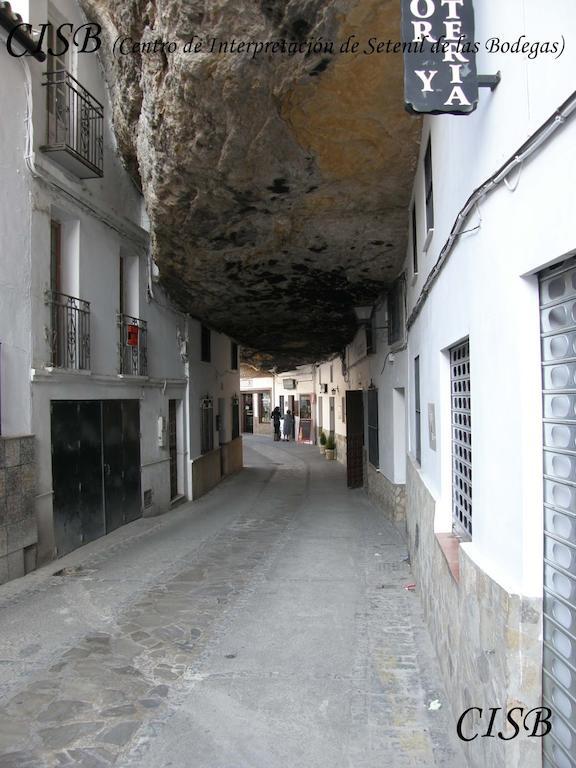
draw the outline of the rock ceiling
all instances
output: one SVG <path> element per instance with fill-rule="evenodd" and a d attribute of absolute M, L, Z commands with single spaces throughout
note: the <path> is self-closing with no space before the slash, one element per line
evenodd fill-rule
<path fill-rule="evenodd" d="M 154 255 L 165 287 L 184 310 L 236 338 L 248 351 L 247 358 L 269 366 L 287 367 L 321 358 L 342 348 L 355 332 L 354 306 L 373 301 L 399 272 L 406 246 L 410 192 L 416 157 L 420 123 L 403 111 L 402 55 L 341 54 L 337 47 L 353 33 L 362 44 L 372 37 L 399 40 L 400 0 L 81 0 L 88 16 L 103 25 L 110 51 L 113 40 L 123 34 L 139 45 L 159 40 L 176 42 L 178 51 L 123 55 L 103 61 L 112 90 L 115 132 L 125 163 L 142 187 L 152 227 Z M 267 41 L 281 39 L 304 42 L 321 38 L 335 43 L 334 53 L 248 55 L 207 50 L 208 39 Z M 193 34 L 204 41 L 204 52 L 192 53 L 182 50 Z"/>

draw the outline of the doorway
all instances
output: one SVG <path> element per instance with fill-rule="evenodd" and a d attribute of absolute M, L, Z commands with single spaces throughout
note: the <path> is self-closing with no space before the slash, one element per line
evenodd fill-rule
<path fill-rule="evenodd" d="M 364 444 L 364 407 L 362 390 L 347 390 L 346 395 L 346 431 L 347 443 L 346 447 L 347 469 L 347 484 L 349 488 L 358 488 L 363 486 Z"/>
<path fill-rule="evenodd" d="M 51 401 L 52 482 L 53 488 L 53 521 L 56 552 L 59 557 L 140 517 L 142 513 L 140 482 L 140 424 L 138 400 L 107 400 L 103 401 Z"/>
<path fill-rule="evenodd" d="M 253 408 L 253 393 L 242 394 L 242 431 L 245 433 L 252 434 L 254 430 L 253 421 L 254 417 Z"/>
<path fill-rule="evenodd" d="M 168 433 L 170 472 L 170 497 L 173 501 L 178 495 L 178 463 L 177 440 L 177 411 L 178 401 L 170 398 L 169 403 Z"/>

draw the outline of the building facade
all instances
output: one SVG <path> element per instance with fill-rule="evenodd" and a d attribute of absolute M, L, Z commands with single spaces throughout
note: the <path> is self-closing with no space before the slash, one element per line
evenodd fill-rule
<path fill-rule="evenodd" d="M 236 342 L 178 311 L 161 287 L 151 256 L 147 220 L 141 195 L 120 162 L 112 129 L 107 85 L 93 57 L 79 54 L 48 55 L 45 61 L 10 56 L 4 44 L 0 48 L 3 75 L 0 92 L 3 116 L 0 139 L 7 152 L 0 194 L 0 230 L 3 265 L 0 308 L 2 434 L 6 440 L 22 435 L 30 437 L 20 446 L 3 452 L 11 460 L 2 471 L 11 479 L 6 498 L 11 511 L 26 508 L 26 519 L 14 519 L 15 511 L 5 512 L 8 528 L 17 521 L 20 533 L 3 537 L 18 540 L 19 553 L 5 551 L 11 558 L 2 575 L 6 581 L 139 517 L 162 513 L 180 500 L 198 498 L 224 475 L 242 466 L 239 424 L 239 351 Z M 65 22 L 79 27 L 85 20 L 75 2 L 59 2 L 57 8 L 43 1 L 30 3 L 28 19 L 35 25 L 49 21 L 54 27 Z"/>
<path fill-rule="evenodd" d="M 390 518 L 405 521 L 412 564 L 455 718 L 469 712 L 461 722 L 470 766 L 576 766 L 576 523 L 574 457 L 576 242 L 573 225 L 576 203 L 568 169 L 576 167 L 576 99 L 573 76 L 576 54 L 568 49 L 559 57 L 490 53 L 482 46 L 477 58 L 478 72 L 502 75 L 496 90 L 481 89 L 478 109 L 468 116 L 428 116 L 423 121 L 421 150 L 407 222 L 409 243 L 403 270 L 382 303 L 374 308 L 371 321 L 370 385 L 364 387 L 365 488 Z M 530 40 L 558 39 L 562 26 L 575 23 L 574 5 L 560 0 L 551 16 L 538 2 L 512 2 L 505 8 L 476 3 L 476 40 L 486 41 L 497 31 L 502 40 L 515 40 L 521 32 Z M 543 739 L 530 736 L 537 716 L 533 711 L 518 737 L 504 715 L 516 706 L 528 712 L 543 705 L 552 711 L 552 731 Z M 497 708 L 493 738 L 485 737 L 492 708 Z"/>

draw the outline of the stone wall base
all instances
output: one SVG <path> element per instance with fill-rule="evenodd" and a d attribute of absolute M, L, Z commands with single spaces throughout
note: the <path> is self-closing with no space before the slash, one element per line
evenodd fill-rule
<path fill-rule="evenodd" d="M 336 452 L 336 458 L 343 466 L 347 466 L 347 439 L 345 435 L 335 434 Z"/>
<path fill-rule="evenodd" d="M 253 426 L 253 435 L 262 435 L 273 436 L 273 426 L 272 422 L 259 422 L 255 419 Z"/>
<path fill-rule="evenodd" d="M 365 463 L 366 479 L 366 488 L 369 498 L 378 508 L 382 509 L 386 518 L 392 521 L 405 521 L 406 517 L 406 488 L 405 484 L 394 484 L 380 472 L 379 472 L 368 462 Z"/>
<path fill-rule="evenodd" d="M 490 707 L 502 707 L 506 712 L 513 707 L 531 708 L 541 706 L 541 640 L 542 608 L 540 600 L 508 592 L 484 572 L 465 551 L 466 545 L 460 545 L 455 569 L 450 567 L 434 531 L 435 503 L 413 462 L 408 457 L 407 476 L 407 528 L 413 572 L 423 604 L 425 616 L 437 653 L 448 697 L 456 721 L 469 707 L 483 708 L 485 717 L 466 718 L 465 734 L 472 736 L 477 730 L 479 737 L 463 745 L 471 768 L 540 768 L 542 744 L 540 738 L 528 738 L 522 730 L 516 739 L 505 741 L 498 738 L 480 738 L 487 728 L 486 713 Z M 495 722 L 494 734 L 501 730 L 507 735 L 513 735 L 512 727 L 505 725 L 501 711 Z"/>
<path fill-rule="evenodd" d="M 221 466 L 222 476 L 226 476 L 242 469 L 243 465 L 243 451 L 242 438 L 238 437 L 230 442 L 220 446 L 221 454 Z"/>
<path fill-rule="evenodd" d="M 218 448 L 193 460 L 192 463 L 192 497 L 194 501 L 204 495 L 213 488 L 220 482 L 222 476 L 221 471 L 221 458 L 220 449 Z"/>
<path fill-rule="evenodd" d="M 18 436 L 16 437 L 0 437 L 0 584 L 22 576 L 36 568 L 38 534 L 34 503 L 35 499 L 36 479 L 34 436 Z"/>

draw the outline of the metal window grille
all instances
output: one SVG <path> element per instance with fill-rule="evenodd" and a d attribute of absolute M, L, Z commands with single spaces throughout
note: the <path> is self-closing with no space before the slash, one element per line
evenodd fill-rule
<path fill-rule="evenodd" d="M 433 229 L 434 227 L 434 213 L 433 190 L 433 176 L 431 139 L 429 139 L 425 155 L 424 164 L 425 188 L 426 214 L 426 225 L 428 230 Z"/>
<path fill-rule="evenodd" d="M 472 457 L 471 434 L 471 388 L 469 339 L 450 349 L 451 379 L 452 448 L 452 478 L 453 524 L 455 533 L 467 539 L 472 538 Z"/>
<path fill-rule="evenodd" d="M 576 259 L 570 259 L 543 272 L 540 276 L 540 307 L 543 396 L 544 546 L 543 703 L 552 710 L 550 731 L 543 739 L 543 764 L 545 768 L 576 768 L 576 450 L 576 274 Z"/>
<path fill-rule="evenodd" d="M 201 402 L 201 453 L 204 454 L 213 450 L 214 444 L 214 417 L 213 400 L 209 397 L 204 397 Z"/>
<path fill-rule="evenodd" d="M 120 313 L 118 320 L 120 337 L 119 346 L 119 373 L 126 375 L 139 375 L 144 376 L 148 375 L 147 356 L 147 324 L 144 320 Z"/>
<path fill-rule="evenodd" d="M 51 319 L 49 337 L 51 360 L 51 366 L 69 369 L 86 370 L 90 368 L 90 305 L 87 301 L 55 291 L 46 291 L 46 300 L 50 308 Z"/>
<path fill-rule="evenodd" d="M 374 468 L 379 468 L 379 425 L 378 402 L 378 389 L 371 389 L 367 391 L 368 399 L 368 453 L 369 461 Z"/>
<path fill-rule="evenodd" d="M 238 397 L 232 397 L 232 439 L 238 438 L 240 434 L 239 409 L 239 401 Z"/>
<path fill-rule="evenodd" d="M 414 393 L 415 397 L 414 401 L 415 413 L 415 456 L 416 460 L 420 465 L 421 461 L 421 417 L 420 394 L 420 361 L 418 355 L 414 360 Z"/>
<path fill-rule="evenodd" d="M 412 236 L 412 245 L 413 267 L 413 274 L 417 275 L 419 270 L 418 259 L 418 252 L 417 229 L 417 219 L 416 204 L 413 202 L 411 212 Z"/>

